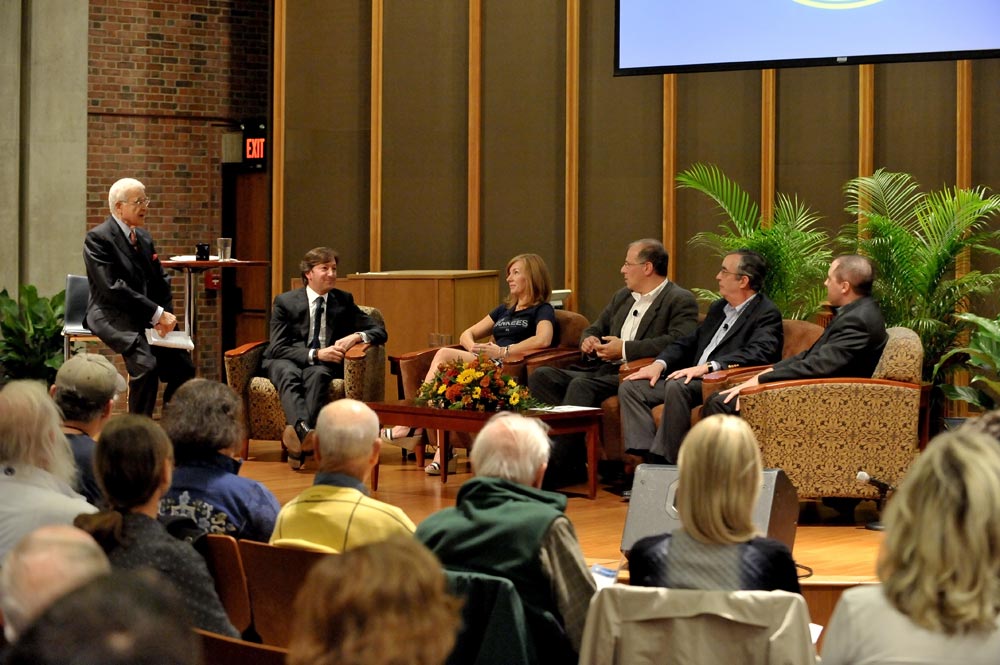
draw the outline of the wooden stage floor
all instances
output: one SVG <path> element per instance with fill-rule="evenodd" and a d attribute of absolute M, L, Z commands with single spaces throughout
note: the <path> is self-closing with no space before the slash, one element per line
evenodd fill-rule
<path fill-rule="evenodd" d="M 793 555 L 798 563 L 812 569 L 812 576 L 802 580 L 803 593 L 809 604 L 813 622 L 825 625 L 841 590 L 857 584 L 875 582 L 875 564 L 882 534 L 859 526 L 819 525 L 798 526 Z M 412 460 L 403 464 L 399 448 L 387 443 L 383 448 L 380 467 L 379 489 L 374 495 L 377 499 L 400 506 L 416 524 L 435 511 L 453 505 L 458 488 L 471 474 L 463 450 L 459 451 L 458 472 L 442 484 L 439 477 L 427 476 Z M 564 489 L 569 498 L 567 513 L 573 524 L 588 562 L 617 567 L 620 561 L 619 544 L 629 504 L 600 484 L 596 500 L 587 500 L 585 483 Z M 275 441 L 251 441 L 250 459 L 245 462 L 241 474 L 263 482 L 283 505 L 311 484 L 316 465 L 311 459 L 303 471 L 296 472 L 280 461 L 280 444 Z"/>

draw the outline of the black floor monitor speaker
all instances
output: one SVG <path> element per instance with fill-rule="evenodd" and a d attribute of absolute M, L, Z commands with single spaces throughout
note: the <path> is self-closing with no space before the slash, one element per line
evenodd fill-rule
<path fill-rule="evenodd" d="M 622 552 L 628 553 L 635 542 L 643 537 L 671 532 L 680 525 L 679 515 L 675 507 L 675 496 L 678 479 L 678 468 L 673 465 L 641 464 L 636 470 L 621 545 Z M 796 490 L 782 469 L 764 469 L 763 482 L 759 498 L 753 512 L 753 521 L 761 533 L 785 543 L 791 551 L 794 544 L 799 509 Z"/>

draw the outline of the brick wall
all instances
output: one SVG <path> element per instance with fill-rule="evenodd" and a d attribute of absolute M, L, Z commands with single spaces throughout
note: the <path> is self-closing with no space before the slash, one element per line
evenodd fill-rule
<path fill-rule="evenodd" d="M 120 177 L 135 177 L 142 180 L 153 203 L 145 221 L 161 257 L 193 253 L 196 242 L 214 242 L 221 230 L 221 135 L 238 129 L 240 119 L 269 115 L 270 0 L 201 0 L 194 2 L 165 2 L 130 0 L 89 0 L 87 228 L 93 228 L 108 216 L 107 190 Z M 200 377 L 222 379 L 218 292 L 205 292 L 202 279 L 196 279 L 198 324 L 196 359 Z M 183 314 L 183 281 L 179 274 L 174 277 L 175 313 Z"/>

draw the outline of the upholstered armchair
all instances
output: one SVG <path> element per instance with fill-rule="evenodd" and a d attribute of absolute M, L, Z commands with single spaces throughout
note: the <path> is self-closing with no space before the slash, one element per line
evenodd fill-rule
<path fill-rule="evenodd" d="M 263 354 L 269 342 L 265 340 L 246 344 L 226 352 L 224 358 L 227 382 L 240 397 L 243 403 L 246 436 L 243 442 L 241 454 L 244 459 L 248 456 L 249 439 L 280 440 L 286 423 L 277 390 L 261 369 Z M 384 345 L 357 344 L 349 350 L 344 359 L 344 378 L 331 380 L 329 397 L 330 401 L 347 397 L 361 401 L 377 401 L 383 399 L 384 391 L 386 354 Z M 359 306 L 363 310 L 384 327 L 384 320 L 379 310 L 373 307 Z M 286 459 L 286 451 L 282 445 L 282 461 Z"/>
<path fill-rule="evenodd" d="M 840 497 L 876 498 L 876 488 L 858 483 L 855 478 L 859 469 L 891 484 L 899 482 L 918 453 L 923 348 L 918 336 L 912 330 L 897 327 L 888 329 L 888 341 L 872 378 L 845 378 L 798 380 L 768 383 L 744 390 L 740 396 L 742 416 L 755 432 L 762 450 L 764 466 L 782 468 L 797 489 L 799 498 Z"/>

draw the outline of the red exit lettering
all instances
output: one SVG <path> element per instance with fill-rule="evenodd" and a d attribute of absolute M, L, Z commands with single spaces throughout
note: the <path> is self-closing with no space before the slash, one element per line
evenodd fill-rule
<path fill-rule="evenodd" d="M 245 141 L 247 159 L 264 159 L 264 150 L 265 138 L 247 138 Z"/>

